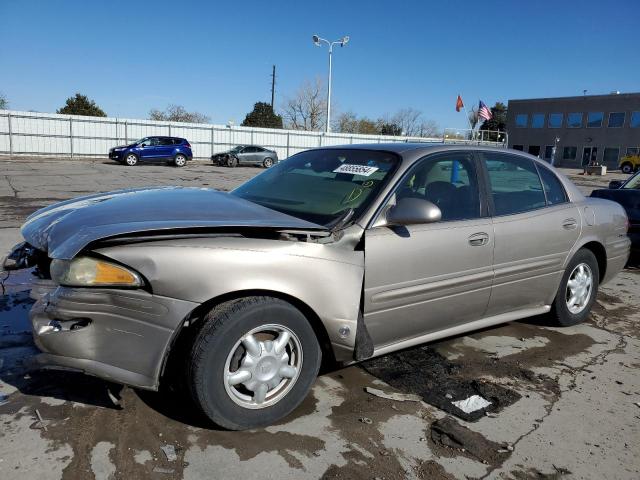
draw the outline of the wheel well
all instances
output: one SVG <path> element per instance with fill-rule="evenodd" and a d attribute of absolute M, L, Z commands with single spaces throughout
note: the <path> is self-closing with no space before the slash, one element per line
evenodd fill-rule
<path fill-rule="evenodd" d="M 314 310 L 305 303 L 294 297 L 280 292 L 265 290 L 244 290 L 228 293 L 208 300 L 197 307 L 187 316 L 174 337 L 168 350 L 165 355 L 164 362 L 161 373 L 161 381 L 168 376 L 175 376 L 179 379 L 181 374 L 184 370 L 182 361 L 186 358 L 185 354 L 192 343 L 202 324 L 202 319 L 215 306 L 225 302 L 253 296 L 268 296 L 281 299 L 289 303 L 301 311 L 313 328 L 321 348 L 322 354 L 322 362 L 321 371 L 325 371 L 331 368 L 335 363 L 335 358 L 326 328 Z"/>
<path fill-rule="evenodd" d="M 592 241 L 587 243 L 581 247 L 590 250 L 594 255 L 598 263 L 599 273 L 599 281 L 601 282 L 604 277 L 606 272 L 607 262 L 606 251 L 604 247 L 600 242 Z"/>

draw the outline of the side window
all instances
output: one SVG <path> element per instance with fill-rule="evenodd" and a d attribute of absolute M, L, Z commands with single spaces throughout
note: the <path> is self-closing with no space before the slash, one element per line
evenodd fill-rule
<path fill-rule="evenodd" d="M 151 146 L 157 146 L 160 144 L 159 139 L 158 137 L 150 137 L 148 141 L 149 142 L 144 142 Z"/>
<path fill-rule="evenodd" d="M 425 199 L 437 205 L 441 209 L 443 221 L 472 219 L 480 217 L 480 204 L 478 184 L 475 166 L 472 155 L 464 153 L 459 154 L 449 154 L 430 159 L 423 160 L 409 173 L 404 184 L 400 186 L 396 192 L 396 199 L 411 197 Z"/>
<path fill-rule="evenodd" d="M 554 205 L 568 202 L 567 197 L 564 187 L 555 174 L 545 167 L 538 166 L 538 170 L 541 178 L 546 196 L 547 205 Z"/>
<path fill-rule="evenodd" d="M 173 145 L 173 140 L 170 138 L 163 137 L 159 138 L 159 145 L 165 146 L 168 145 Z"/>
<path fill-rule="evenodd" d="M 254 153 L 258 150 L 254 147 L 248 146 L 250 147 L 245 147 L 245 150 L 244 148 L 243 153 Z"/>
<path fill-rule="evenodd" d="M 490 193 L 493 200 L 496 216 L 520 213 L 544 207 L 546 205 L 544 191 L 536 167 L 530 159 L 509 155 L 485 153 L 483 155 L 488 172 L 490 187 Z"/>

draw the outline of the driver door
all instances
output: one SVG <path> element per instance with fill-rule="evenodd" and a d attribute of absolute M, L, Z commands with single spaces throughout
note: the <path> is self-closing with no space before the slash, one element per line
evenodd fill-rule
<path fill-rule="evenodd" d="M 152 159 L 158 156 L 157 152 L 157 148 L 159 144 L 159 141 L 157 137 L 151 137 L 144 141 L 140 146 L 140 158 L 148 159 Z"/>
<path fill-rule="evenodd" d="M 492 284 L 494 235 L 480 183 L 476 158 L 470 152 L 449 152 L 428 157 L 418 162 L 400 182 L 395 192 L 396 199 L 407 197 L 423 198 L 437 205 L 443 214 L 440 222 L 399 227 L 381 226 L 368 229 L 365 234 L 364 320 L 376 348 L 452 327 L 481 318 L 487 308 Z"/>

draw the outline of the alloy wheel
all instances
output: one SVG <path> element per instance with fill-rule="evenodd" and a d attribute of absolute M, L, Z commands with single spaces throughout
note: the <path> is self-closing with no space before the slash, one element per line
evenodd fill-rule
<path fill-rule="evenodd" d="M 250 409 L 258 409 L 272 406 L 285 397 L 295 384 L 300 374 L 303 360 L 303 354 L 301 344 L 296 334 L 284 325 L 270 324 L 254 328 L 238 340 L 232 348 L 226 360 L 224 371 L 224 385 L 227 393 L 233 402 L 242 407 Z"/>
<path fill-rule="evenodd" d="M 590 267 L 585 263 L 580 263 L 572 271 L 567 282 L 566 293 L 566 302 L 568 310 L 573 314 L 579 314 L 585 309 L 589 302 L 593 288 L 593 274 Z"/>

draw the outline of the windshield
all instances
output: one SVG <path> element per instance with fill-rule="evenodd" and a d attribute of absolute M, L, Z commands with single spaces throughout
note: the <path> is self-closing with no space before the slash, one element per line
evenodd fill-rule
<path fill-rule="evenodd" d="M 344 215 L 348 215 L 351 219 L 355 219 L 360 215 L 390 178 L 398 163 L 397 155 L 387 152 L 352 149 L 320 149 L 306 151 L 293 156 L 285 161 L 279 163 L 232 191 L 232 194 L 261 205 L 308 221 L 330 227 Z M 352 209 L 353 215 L 347 214 Z"/>
<path fill-rule="evenodd" d="M 638 173 L 637 173 L 632 177 L 624 184 L 622 188 L 627 189 L 640 189 L 640 172 Z"/>
<path fill-rule="evenodd" d="M 237 146 L 235 147 L 230 150 L 230 152 L 234 153 L 238 152 L 244 148 L 243 146 Z"/>
<path fill-rule="evenodd" d="M 132 143 L 137 145 L 149 140 L 149 137 L 144 137 L 144 138 L 137 140 L 134 142 Z"/>

